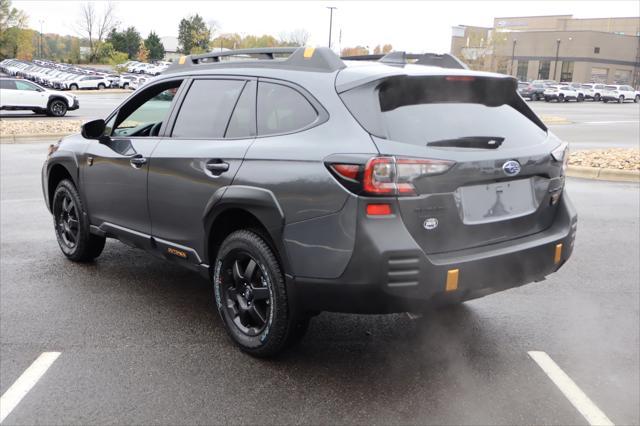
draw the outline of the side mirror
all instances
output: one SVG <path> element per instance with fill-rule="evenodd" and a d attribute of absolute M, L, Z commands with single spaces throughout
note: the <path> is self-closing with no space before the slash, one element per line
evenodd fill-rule
<path fill-rule="evenodd" d="M 87 139 L 100 139 L 103 134 L 105 130 L 106 125 L 104 119 L 98 119 L 96 120 L 90 121 L 82 125 L 81 132 L 82 136 Z"/>

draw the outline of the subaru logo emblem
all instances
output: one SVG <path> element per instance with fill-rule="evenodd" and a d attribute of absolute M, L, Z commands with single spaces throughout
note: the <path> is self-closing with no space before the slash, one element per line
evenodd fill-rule
<path fill-rule="evenodd" d="M 504 172 L 507 176 L 515 176 L 519 174 L 521 170 L 521 166 L 518 161 L 513 160 L 509 160 L 503 164 L 502 168 Z"/>
<path fill-rule="evenodd" d="M 436 218 L 429 218 L 424 221 L 423 226 L 426 230 L 432 230 L 438 227 L 438 219 Z"/>

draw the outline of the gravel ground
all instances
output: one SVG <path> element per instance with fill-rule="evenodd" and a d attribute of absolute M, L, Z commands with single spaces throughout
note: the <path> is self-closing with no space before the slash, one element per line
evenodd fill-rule
<path fill-rule="evenodd" d="M 613 148 L 611 149 L 605 149 L 578 151 L 571 153 L 569 161 L 570 165 L 578 166 L 627 170 L 640 170 L 640 150 L 636 149 Z"/>
<path fill-rule="evenodd" d="M 44 119 L 42 120 L 0 120 L 0 136 L 42 135 L 51 134 L 75 133 L 80 131 L 80 127 L 83 122 L 79 120 Z"/>

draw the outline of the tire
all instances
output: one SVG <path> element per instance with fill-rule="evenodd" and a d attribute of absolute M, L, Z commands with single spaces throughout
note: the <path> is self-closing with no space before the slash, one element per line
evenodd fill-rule
<path fill-rule="evenodd" d="M 60 99 L 54 99 L 49 102 L 47 109 L 47 115 L 55 117 L 62 117 L 66 114 L 68 107 L 66 102 Z"/>
<path fill-rule="evenodd" d="M 595 94 L 594 97 L 594 101 L 596 101 L 596 102 L 600 101 L 601 97 L 600 94 Z"/>
<path fill-rule="evenodd" d="M 625 99 L 623 95 L 620 95 L 617 101 L 619 103 L 623 103 Z"/>
<path fill-rule="evenodd" d="M 129 83 L 124 83 L 122 87 L 124 89 L 128 89 L 129 85 Z"/>
<path fill-rule="evenodd" d="M 544 101 L 546 102 L 550 102 L 550 101 L 549 97 L 545 96 Z"/>
<path fill-rule="evenodd" d="M 634 99 L 634 103 L 636 103 L 640 102 L 640 95 L 636 95 Z"/>
<path fill-rule="evenodd" d="M 58 243 L 64 255 L 74 262 L 86 262 L 91 261 L 100 255 L 105 245 L 105 238 L 91 234 L 89 221 L 77 190 L 70 180 L 64 179 L 58 185 L 54 193 L 52 207 L 54 227 Z"/>
<path fill-rule="evenodd" d="M 557 102 L 566 102 L 565 96 L 562 94 L 560 94 L 557 99 Z"/>
<path fill-rule="evenodd" d="M 239 230 L 229 235 L 222 243 L 216 257 L 213 280 L 216 304 L 219 313 L 227 333 L 242 351 L 257 357 L 270 357 L 275 355 L 306 331 L 306 326 L 293 318 L 290 312 L 283 273 L 273 251 L 261 236 L 251 230 Z"/>
<path fill-rule="evenodd" d="M 72 84 L 69 86 L 69 90 L 78 90 L 78 85 L 76 84 Z"/>
<path fill-rule="evenodd" d="M 603 99 L 604 104 L 605 103 L 608 103 L 608 99 Z"/>
<path fill-rule="evenodd" d="M 584 95 L 580 94 L 579 96 L 578 94 L 577 101 L 578 102 L 583 102 L 584 100 Z"/>
<path fill-rule="evenodd" d="M 102 83 L 99 83 L 97 87 L 98 90 L 103 90 L 107 87 Z"/>
<path fill-rule="evenodd" d="M 537 101 L 538 99 L 538 95 L 535 93 L 531 95 L 531 101 Z"/>

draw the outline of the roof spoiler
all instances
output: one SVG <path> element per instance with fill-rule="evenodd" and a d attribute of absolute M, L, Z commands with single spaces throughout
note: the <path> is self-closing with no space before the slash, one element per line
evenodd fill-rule
<path fill-rule="evenodd" d="M 269 47 L 267 48 L 260 48 L 229 50 L 195 55 L 183 56 L 167 70 L 163 74 L 185 71 L 189 68 L 207 65 L 214 65 L 222 63 L 221 59 L 235 57 L 251 60 L 252 66 L 259 66 L 270 67 L 276 65 L 272 61 L 277 60 L 277 66 L 311 71 L 332 72 L 347 67 L 337 54 L 327 47 L 314 48 L 310 47 Z"/>
<path fill-rule="evenodd" d="M 403 66 L 412 60 L 414 64 L 420 65 L 435 66 L 443 68 L 468 69 L 467 65 L 451 54 L 441 54 L 429 53 L 417 54 L 407 53 L 403 51 L 394 51 L 385 55 L 381 54 L 346 56 L 340 58 L 346 60 L 377 61 L 385 64 Z"/>

